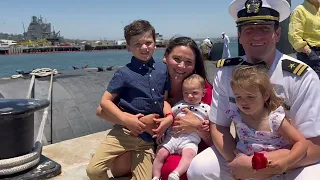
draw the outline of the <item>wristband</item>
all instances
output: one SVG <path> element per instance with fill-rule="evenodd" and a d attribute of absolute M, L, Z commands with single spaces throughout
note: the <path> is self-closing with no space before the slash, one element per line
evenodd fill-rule
<path fill-rule="evenodd" d="M 170 113 L 165 114 L 165 117 L 168 117 L 170 114 L 173 118 L 174 116 L 174 115 L 171 111 Z"/>
<path fill-rule="evenodd" d="M 172 112 L 165 114 L 165 117 L 167 117 L 171 115 L 173 118 L 172 124 L 170 125 L 173 125 L 174 121 L 174 113 Z"/>

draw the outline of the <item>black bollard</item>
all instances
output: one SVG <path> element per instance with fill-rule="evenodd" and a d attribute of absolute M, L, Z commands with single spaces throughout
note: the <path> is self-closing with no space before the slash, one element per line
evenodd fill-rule
<path fill-rule="evenodd" d="M 42 109 L 48 107 L 50 103 L 48 100 L 26 99 L 0 99 L 0 159 L 6 159 L 15 157 L 23 155 L 30 153 L 33 149 L 34 145 L 34 112 Z"/>

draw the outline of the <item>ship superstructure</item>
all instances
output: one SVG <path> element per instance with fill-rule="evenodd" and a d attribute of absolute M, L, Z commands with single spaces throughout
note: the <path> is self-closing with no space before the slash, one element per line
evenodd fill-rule
<path fill-rule="evenodd" d="M 40 15 L 39 19 L 37 16 L 32 16 L 32 17 L 31 21 L 27 30 L 28 31 L 24 33 L 26 40 L 30 40 L 33 41 L 41 39 L 46 39 L 50 41 L 58 41 L 60 38 L 60 30 L 57 34 L 54 30 L 55 29 L 51 27 L 51 23 L 48 23 L 44 22 L 42 17 Z"/>

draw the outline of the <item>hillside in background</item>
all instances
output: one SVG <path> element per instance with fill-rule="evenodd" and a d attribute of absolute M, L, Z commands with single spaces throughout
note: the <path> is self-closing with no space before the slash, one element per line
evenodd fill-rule
<path fill-rule="evenodd" d="M 0 33 L 0 39 L 5 39 L 18 41 L 19 40 L 23 40 L 24 38 L 22 34 L 12 34 L 4 33 Z"/>

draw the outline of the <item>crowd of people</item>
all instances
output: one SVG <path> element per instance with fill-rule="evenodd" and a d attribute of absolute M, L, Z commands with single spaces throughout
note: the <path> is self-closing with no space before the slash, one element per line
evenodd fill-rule
<path fill-rule="evenodd" d="M 304 59 L 299 60 L 284 54 L 276 49 L 276 44 L 280 39 L 281 31 L 280 22 L 288 18 L 291 12 L 289 3 L 285 0 L 233 0 L 229 7 L 229 13 L 235 19 L 238 30 L 239 43 L 243 46 L 245 56 L 231 58 L 227 47 L 224 57 L 217 62 L 217 72 L 212 83 L 208 81 L 203 55 L 195 41 L 189 37 L 176 37 L 170 40 L 163 57 L 163 61 L 154 61 L 153 56 L 155 48 L 155 29 L 147 20 L 135 20 L 123 29 L 128 51 L 132 53 L 131 61 L 116 72 L 107 87 L 96 113 L 101 118 L 114 124 L 88 165 L 87 174 L 91 180 L 104 180 L 116 177 L 128 176 L 132 179 L 141 180 L 176 180 L 180 179 L 199 180 L 268 179 L 312 180 L 318 179 L 316 174 L 320 167 L 320 81 L 312 62 L 319 62 L 320 33 L 319 8 L 320 2 L 316 0 L 306 0 L 303 5 L 297 7 L 292 15 L 289 33 L 290 41 L 295 49 L 299 50 L 297 56 L 309 57 L 308 62 Z M 268 160 L 257 168 L 253 166 L 252 161 L 258 153 L 263 158 Z M 228 44 L 230 39 L 222 32 L 223 40 Z M 236 129 L 236 135 L 230 133 L 232 123 Z M 313 17 L 318 18 L 316 23 L 311 23 Z M 311 28 L 308 24 L 312 24 L 315 29 Z M 208 44 L 214 44 L 208 39 Z"/>

